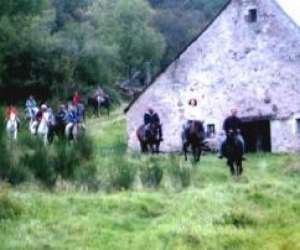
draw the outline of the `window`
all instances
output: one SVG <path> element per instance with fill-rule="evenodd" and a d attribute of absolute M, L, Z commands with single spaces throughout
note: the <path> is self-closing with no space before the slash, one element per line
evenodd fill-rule
<path fill-rule="evenodd" d="M 296 134 L 299 135 L 300 135 L 300 118 L 296 119 Z"/>
<path fill-rule="evenodd" d="M 207 127 L 207 135 L 209 138 L 214 137 L 216 133 L 215 124 L 208 124 Z"/>
<path fill-rule="evenodd" d="M 257 9 L 253 8 L 255 9 L 249 9 L 248 13 L 247 18 L 246 18 L 248 22 L 253 23 L 257 22 Z"/>

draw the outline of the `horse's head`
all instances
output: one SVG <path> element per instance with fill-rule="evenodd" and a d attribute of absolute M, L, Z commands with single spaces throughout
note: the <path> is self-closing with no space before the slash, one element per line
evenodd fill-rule
<path fill-rule="evenodd" d="M 159 124 L 157 123 L 151 123 L 149 128 L 150 132 L 150 135 L 152 139 L 157 140 L 159 139 Z"/>

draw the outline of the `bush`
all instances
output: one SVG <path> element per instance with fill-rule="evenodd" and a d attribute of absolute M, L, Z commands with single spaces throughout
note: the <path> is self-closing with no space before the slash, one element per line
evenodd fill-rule
<path fill-rule="evenodd" d="M 19 140 L 17 144 L 8 145 L 5 136 L 5 131 L 4 118 L 0 117 L 0 145 L 2 149 L 2 154 L 0 158 L 0 178 L 6 180 L 12 184 L 18 184 L 28 180 L 33 177 L 48 187 L 52 187 L 55 185 L 57 177 L 60 176 L 64 179 L 73 180 L 86 181 L 85 177 L 90 181 L 92 180 L 95 174 L 95 164 L 93 164 L 93 144 L 90 138 L 85 136 L 77 143 L 70 143 L 64 140 L 58 140 L 52 145 L 45 147 L 42 141 L 37 138 L 32 136 L 28 133 L 20 133 Z M 1 115 L 4 113 L 0 111 Z"/>
<path fill-rule="evenodd" d="M 108 167 L 108 188 L 118 190 L 129 189 L 132 185 L 134 181 L 136 174 L 136 167 L 128 162 L 128 161 L 124 156 L 122 157 L 117 157 L 113 163 L 113 165 Z"/>
<path fill-rule="evenodd" d="M 188 187 L 191 183 L 191 174 L 192 170 L 190 166 L 181 165 L 178 161 L 175 156 L 170 156 L 170 163 L 169 172 L 171 176 L 176 181 L 174 182 L 178 182 L 179 181 L 182 187 Z"/>
<path fill-rule="evenodd" d="M 9 191 L 7 187 L 3 187 L 3 186 L 4 185 L 0 186 L 0 220 L 13 219 L 21 215 L 22 209 L 21 205 L 17 202 L 9 197 Z"/>
<path fill-rule="evenodd" d="M 55 184 L 57 176 L 55 169 L 55 161 L 48 148 L 44 146 L 41 140 L 36 139 L 36 143 L 34 147 L 35 148 L 31 148 L 32 151 L 24 155 L 22 160 L 27 168 L 31 170 L 31 171 L 35 177 L 37 179 L 47 186 L 51 187 Z"/>
<path fill-rule="evenodd" d="M 141 170 L 140 177 L 143 185 L 147 187 L 155 187 L 159 186 L 163 177 L 163 171 L 159 163 L 155 158 L 151 158 L 150 160 L 150 164 L 147 164 L 143 167 L 141 167 L 140 172 Z"/>

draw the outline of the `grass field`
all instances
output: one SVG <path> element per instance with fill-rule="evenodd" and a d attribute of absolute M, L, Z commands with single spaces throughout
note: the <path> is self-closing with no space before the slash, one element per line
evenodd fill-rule
<path fill-rule="evenodd" d="M 189 162 L 184 162 L 181 156 L 175 155 L 153 157 L 149 156 L 131 155 L 126 153 L 126 137 L 124 117 L 116 112 L 110 119 L 90 120 L 88 125 L 96 146 L 97 184 L 94 190 L 63 182 L 59 183 L 56 189 L 51 191 L 29 183 L 14 187 L 1 183 L 0 196 L 0 249 L 155 249 L 279 249 L 286 250 L 300 249 L 300 156 L 292 155 L 248 155 L 244 176 L 238 179 L 229 176 L 229 171 L 224 162 L 211 155 L 205 156 L 199 164 L 195 165 Z M 114 189 L 108 184 L 114 182 Z M 121 178 L 116 179 L 114 173 Z M 148 179 L 143 177 L 147 173 Z"/>

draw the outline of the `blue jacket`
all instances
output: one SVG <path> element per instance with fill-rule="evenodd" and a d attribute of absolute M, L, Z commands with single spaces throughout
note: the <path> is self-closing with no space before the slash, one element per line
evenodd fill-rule
<path fill-rule="evenodd" d="M 26 107 L 31 109 L 37 107 L 37 104 L 35 100 L 33 99 L 28 99 L 26 102 Z"/>
<path fill-rule="evenodd" d="M 79 122 L 79 118 L 76 112 L 74 111 L 72 111 L 68 113 L 67 118 L 67 122 L 70 123 L 75 123 Z"/>

